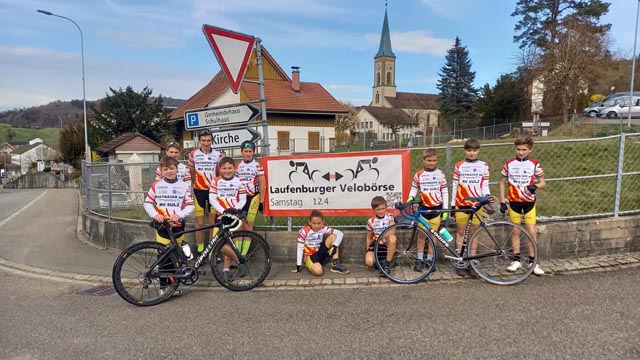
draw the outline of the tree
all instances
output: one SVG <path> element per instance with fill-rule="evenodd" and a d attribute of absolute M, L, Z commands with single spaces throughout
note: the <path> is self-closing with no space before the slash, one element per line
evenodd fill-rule
<path fill-rule="evenodd" d="M 476 112 L 482 114 L 482 126 L 497 124 L 507 123 L 509 119 L 520 119 L 526 116 L 528 109 L 527 107 L 528 103 L 526 91 L 526 85 L 521 74 L 516 72 L 509 74 L 501 75 L 492 89 L 487 83 L 480 90 L 481 95 L 476 104 Z"/>
<path fill-rule="evenodd" d="M 79 121 L 74 125 L 68 125 L 60 131 L 60 145 L 61 157 L 64 162 L 71 165 L 76 169 L 80 169 L 82 159 L 84 159 L 84 130 L 83 121 Z"/>
<path fill-rule="evenodd" d="M 610 4 L 601 0 L 519 0 L 512 16 L 521 18 L 515 26 L 514 42 L 518 42 L 523 49 L 532 48 L 534 53 L 539 55 L 536 69 L 531 69 L 535 77 L 544 78 L 545 96 L 545 112 L 549 112 L 550 108 L 564 115 L 566 120 L 568 113 L 577 110 L 581 98 L 588 89 L 596 83 L 603 59 L 607 58 L 608 33 L 611 24 L 599 24 L 600 17 L 607 13 Z"/>
<path fill-rule="evenodd" d="M 440 91 L 440 112 L 450 127 L 472 127 L 475 125 L 473 107 L 477 97 L 477 90 L 472 86 L 475 79 L 475 72 L 471 71 L 471 62 L 467 48 L 461 45 L 460 37 L 456 37 L 454 45 L 447 53 L 446 58 L 446 63 L 441 69 L 439 74 L 440 78 L 437 83 L 437 87 Z"/>
<path fill-rule="evenodd" d="M 111 95 L 107 94 L 105 98 L 98 105 L 94 105 L 92 109 L 95 115 L 90 124 L 90 132 L 91 136 L 90 143 L 93 147 L 128 132 L 138 132 L 156 141 L 160 142 L 166 135 L 171 133 L 173 129 L 169 121 L 168 115 L 163 108 L 163 100 L 161 96 L 153 100 L 149 99 L 153 91 L 146 86 L 140 93 L 135 92 L 130 85 L 124 90 L 110 88 Z"/>
<path fill-rule="evenodd" d="M 6 141 L 9 142 L 15 138 L 16 134 L 16 132 L 10 127 L 8 127 L 6 133 Z"/>
<path fill-rule="evenodd" d="M 348 108 L 348 113 L 339 115 L 336 116 L 336 124 L 335 128 L 336 132 L 336 136 L 339 141 L 342 141 L 348 136 L 347 133 L 353 136 L 355 132 L 355 127 L 358 121 L 357 115 L 358 109 L 354 107 L 351 103 L 341 103 Z"/>

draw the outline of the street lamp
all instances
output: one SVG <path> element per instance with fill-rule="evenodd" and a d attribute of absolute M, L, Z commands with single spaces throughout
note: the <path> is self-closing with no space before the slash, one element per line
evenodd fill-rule
<path fill-rule="evenodd" d="M 87 163 L 91 163 L 91 154 L 90 147 L 88 141 L 87 113 L 86 108 L 85 78 L 84 60 L 83 39 L 83 34 L 81 29 L 77 23 L 73 20 L 67 17 L 55 14 L 48 11 L 38 9 L 37 12 L 41 13 L 46 15 L 53 16 L 65 19 L 71 22 L 76 26 L 80 33 L 81 45 L 82 71 L 83 97 L 84 130 L 85 152 L 85 158 Z"/>
<path fill-rule="evenodd" d="M 62 130 L 63 125 L 63 121 L 61 116 L 57 114 L 53 113 L 46 112 L 42 112 L 45 114 L 55 116 L 59 119 L 60 123 L 60 130 Z"/>
<path fill-rule="evenodd" d="M 634 39 L 634 44 L 632 58 L 632 69 L 630 87 L 629 103 L 628 126 L 629 128 L 631 125 L 631 110 L 633 103 L 632 101 L 633 97 L 634 80 L 635 72 L 636 48 L 637 37 L 638 29 L 638 19 L 640 15 L 640 0 L 638 0 L 636 20 Z"/>

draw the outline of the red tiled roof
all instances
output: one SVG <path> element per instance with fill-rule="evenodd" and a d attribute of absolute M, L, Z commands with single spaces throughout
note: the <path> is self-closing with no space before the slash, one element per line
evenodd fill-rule
<path fill-rule="evenodd" d="M 199 109 L 206 107 L 212 100 L 219 96 L 222 92 L 228 88 L 228 83 L 223 72 L 219 71 L 205 86 L 169 114 L 169 118 L 172 120 L 178 120 L 183 119 L 185 110 Z"/>
<path fill-rule="evenodd" d="M 166 149 L 155 141 L 147 137 L 140 133 L 136 132 L 128 132 L 123 134 L 103 144 L 95 150 L 101 153 L 107 153 L 126 142 L 127 142 L 136 137 L 141 137 L 151 143 L 158 146 L 162 149 Z"/>
<path fill-rule="evenodd" d="M 389 97 L 385 97 L 388 102 L 395 108 L 416 109 L 432 109 L 436 110 L 439 109 L 438 98 L 439 100 L 439 95 L 433 94 L 413 93 L 401 92 L 397 92 L 395 98 Z"/>
<path fill-rule="evenodd" d="M 348 108 L 339 102 L 327 91 L 319 83 L 304 82 L 300 82 L 300 91 L 296 92 L 292 90 L 290 81 L 265 80 L 265 94 L 267 111 L 276 112 L 303 113 L 348 113 Z M 249 99 L 259 99 L 259 85 L 255 83 L 245 83 L 242 87 Z"/>

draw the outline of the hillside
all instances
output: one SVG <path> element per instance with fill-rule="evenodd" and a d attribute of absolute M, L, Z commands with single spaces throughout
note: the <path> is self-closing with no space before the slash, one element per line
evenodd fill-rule
<path fill-rule="evenodd" d="M 62 121 L 62 126 L 75 123 L 78 120 L 83 118 L 83 103 L 81 99 L 80 100 L 62 101 L 56 101 L 43 105 L 26 108 L 9 110 L 0 112 L 0 123 L 8 124 L 17 128 L 30 128 L 34 129 L 43 128 L 60 128 Z M 175 108 L 181 104 L 186 100 L 164 97 L 163 102 L 166 107 Z M 91 117 L 91 106 L 97 101 L 87 101 L 87 116 Z"/>
<path fill-rule="evenodd" d="M 9 125 L 0 123 L 0 142 L 6 139 L 7 132 L 9 128 L 12 128 L 15 135 L 11 141 L 18 142 L 25 142 L 35 138 L 39 138 L 43 139 L 45 143 L 56 148 L 57 148 L 59 141 L 59 127 L 51 128 L 43 128 L 35 129 L 12 127 Z"/>

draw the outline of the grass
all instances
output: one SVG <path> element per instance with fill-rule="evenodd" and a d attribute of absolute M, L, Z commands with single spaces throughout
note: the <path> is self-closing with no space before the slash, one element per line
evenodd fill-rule
<path fill-rule="evenodd" d="M 7 137 L 7 132 L 10 127 L 15 134 L 15 136 L 11 141 L 21 142 L 25 141 L 25 142 L 35 138 L 40 138 L 46 143 L 57 148 L 57 146 L 59 143 L 59 128 L 43 128 L 37 129 L 13 127 L 8 124 L 0 123 L 0 139 L 8 142 Z"/>

